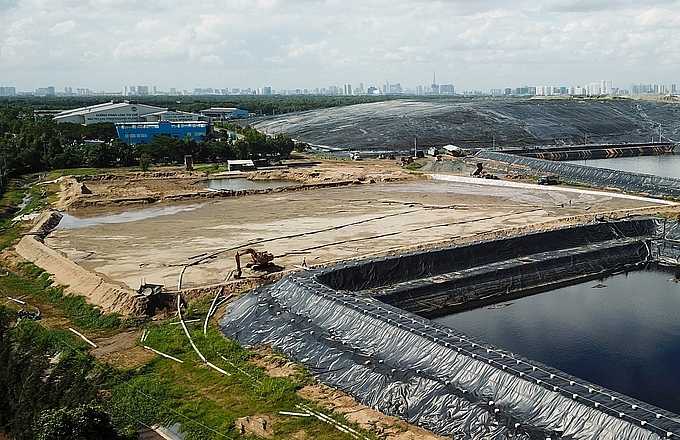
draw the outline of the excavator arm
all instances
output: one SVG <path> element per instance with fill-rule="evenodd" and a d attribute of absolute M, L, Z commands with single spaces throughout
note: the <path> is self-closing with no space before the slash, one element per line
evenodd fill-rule
<path fill-rule="evenodd" d="M 251 256 L 252 264 L 255 266 L 263 266 L 269 263 L 274 260 L 274 255 L 267 251 L 257 252 L 251 248 L 247 248 L 239 251 L 235 253 L 236 271 L 235 278 L 240 278 L 242 274 L 241 264 L 240 260 L 241 256 L 248 254 Z"/>

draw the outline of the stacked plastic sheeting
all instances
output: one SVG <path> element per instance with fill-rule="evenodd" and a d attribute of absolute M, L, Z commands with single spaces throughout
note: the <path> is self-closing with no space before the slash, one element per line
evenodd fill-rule
<path fill-rule="evenodd" d="M 670 178 L 647 174 L 628 172 L 546 160 L 526 157 L 493 151 L 479 151 L 475 157 L 475 162 L 485 159 L 507 164 L 507 171 L 526 173 L 527 168 L 542 174 L 556 174 L 562 180 L 593 185 L 606 188 L 614 188 L 626 191 L 638 192 L 660 197 L 667 196 L 680 197 L 680 179 Z"/>
<path fill-rule="evenodd" d="M 637 218 L 613 223 L 603 223 L 551 231 L 549 241 L 536 234 L 479 242 L 464 246 L 417 252 L 291 275 L 274 284 L 258 288 L 230 305 L 220 323 L 224 334 L 248 346 L 268 344 L 308 367 L 320 381 L 349 393 L 363 404 L 440 434 L 462 439 L 532 439 L 536 438 L 591 439 L 657 439 L 680 434 L 680 425 L 673 414 L 589 383 L 552 368 L 480 342 L 356 290 L 407 282 L 446 272 L 462 264 L 472 266 L 470 261 L 441 260 L 462 248 L 475 260 L 475 246 L 480 261 L 498 260 L 481 252 L 489 247 L 511 256 L 531 255 L 532 249 L 556 248 L 555 242 L 563 241 L 567 246 L 578 247 L 619 240 L 630 243 L 630 235 L 641 242 L 655 234 L 657 223 L 652 219 Z M 633 247 L 630 254 L 645 258 L 638 247 Z"/>

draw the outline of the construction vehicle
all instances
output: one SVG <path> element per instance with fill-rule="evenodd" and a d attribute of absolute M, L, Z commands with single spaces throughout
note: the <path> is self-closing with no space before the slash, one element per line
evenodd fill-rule
<path fill-rule="evenodd" d="M 537 179 L 537 183 L 540 185 L 555 185 L 559 184 L 559 181 L 557 176 L 551 175 L 544 175 L 546 176 L 541 176 Z"/>
<path fill-rule="evenodd" d="M 256 266 L 261 267 L 266 265 L 272 262 L 274 258 L 273 254 L 265 250 L 260 252 L 256 251 L 251 248 L 240 250 L 235 254 L 236 267 L 236 271 L 235 278 L 240 278 L 242 274 L 240 259 L 242 255 L 250 254 L 252 261 L 251 263 L 248 263 L 247 267 Z"/>

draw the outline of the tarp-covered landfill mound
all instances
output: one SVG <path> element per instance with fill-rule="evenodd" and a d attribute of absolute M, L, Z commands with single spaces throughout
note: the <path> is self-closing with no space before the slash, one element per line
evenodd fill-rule
<path fill-rule="evenodd" d="M 607 169 L 583 165 L 559 162 L 543 159 L 526 157 L 494 151 L 479 151 L 474 158 L 474 162 L 482 162 L 486 160 L 494 161 L 494 168 L 500 168 L 504 171 L 525 174 L 529 171 L 533 171 L 539 174 L 557 174 L 561 180 L 586 184 L 606 188 L 611 188 L 638 193 L 643 193 L 660 197 L 667 196 L 680 197 L 680 179 L 659 176 L 655 175 Z"/>
<path fill-rule="evenodd" d="M 366 405 L 438 433 L 458 439 L 656 439 L 680 435 L 680 418 L 676 415 L 479 341 L 392 304 L 420 311 L 418 300 L 421 295 L 429 313 L 432 305 L 456 303 L 495 295 L 501 300 L 515 289 L 544 289 L 574 277 L 605 273 L 651 261 L 672 248 L 658 244 L 661 234 L 675 232 L 676 226 L 662 227 L 661 221 L 637 216 L 626 220 L 596 223 L 362 261 L 291 275 L 276 283 L 255 289 L 230 305 L 220 323 L 223 333 L 245 345 L 267 344 L 305 365 L 321 381 L 346 392 Z M 478 288 L 464 279 L 469 275 L 487 280 Z M 433 286 L 443 279 L 445 293 L 439 296 Z M 554 270 L 573 264 L 578 270 Z M 492 288 L 492 272 L 501 288 Z M 463 295 L 458 291 L 455 279 L 461 282 Z M 501 269 L 507 264 L 511 273 Z"/>

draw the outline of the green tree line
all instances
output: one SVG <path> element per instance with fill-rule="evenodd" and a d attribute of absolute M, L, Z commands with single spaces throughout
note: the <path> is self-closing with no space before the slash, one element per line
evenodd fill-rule
<path fill-rule="evenodd" d="M 6 104 L 0 103 L 0 189 L 4 189 L 7 178 L 46 170 L 82 167 L 93 167 L 100 168 L 138 165 L 143 158 L 142 164 L 165 164 L 182 163 L 185 155 L 192 155 L 195 163 L 217 163 L 232 159 L 251 159 L 286 158 L 296 146 L 288 136 L 281 134 L 274 137 L 268 137 L 249 126 L 243 127 L 234 124 L 225 126 L 225 130 L 238 134 L 230 136 L 224 131 L 222 137 L 208 135 L 204 140 L 181 139 L 165 136 L 155 137 L 151 142 L 129 145 L 118 138 L 114 124 L 102 123 L 85 126 L 69 123 L 56 124 L 48 117 L 34 118 L 33 107 L 24 103 Z M 87 142 L 96 140 L 104 142 Z"/>
<path fill-rule="evenodd" d="M 255 115 L 271 115 L 342 106 L 382 101 L 395 98 L 383 95 L 368 96 L 292 95 L 288 96 L 238 95 L 207 95 L 185 96 L 154 96 L 135 97 L 145 104 L 191 112 L 195 112 L 212 107 L 234 107 L 249 111 Z M 72 109 L 101 103 L 113 99 L 121 99 L 120 96 L 103 97 L 98 96 L 29 97 L 16 96 L 0 98 L 0 104 L 29 107 L 39 110 L 56 109 Z"/>
<path fill-rule="evenodd" d="M 0 429 L 16 440 L 81 440 L 93 438 L 112 440 L 122 439 L 110 421 L 106 411 L 102 409 L 100 389 L 110 376 L 106 371 L 96 366 L 92 358 L 79 353 L 76 348 L 80 343 L 67 333 L 48 330 L 36 322 L 23 320 L 16 323 L 16 313 L 0 305 Z"/>

